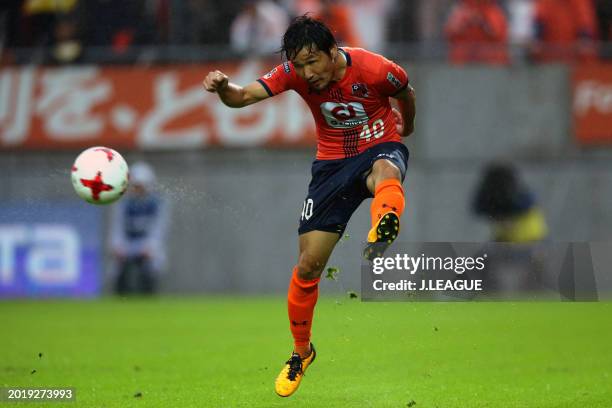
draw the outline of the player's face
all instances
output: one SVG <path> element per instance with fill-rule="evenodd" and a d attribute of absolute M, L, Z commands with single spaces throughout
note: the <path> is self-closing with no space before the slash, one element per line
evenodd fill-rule
<path fill-rule="evenodd" d="M 317 90 L 321 90 L 327 87 L 333 78 L 335 70 L 335 65 L 332 56 L 336 55 L 337 51 L 335 48 L 331 50 L 331 56 L 313 46 L 312 48 L 306 47 L 302 48 L 292 61 L 297 74 L 308 82 L 309 86 L 313 89 Z"/>

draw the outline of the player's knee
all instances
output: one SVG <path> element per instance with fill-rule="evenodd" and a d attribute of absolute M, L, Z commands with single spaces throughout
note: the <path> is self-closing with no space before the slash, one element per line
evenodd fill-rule
<path fill-rule="evenodd" d="M 401 179 L 401 173 L 399 169 L 394 164 L 387 160 L 379 160 L 374 163 L 373 170 L 376 179 L 381 181 L 392 178 Z"/>
<path fill-rule="evenodd" d="M 374 194 L 375 189 L 377 185 L 381 182 L 386 180 L 391 179 L 401 180 L 401 173 L 397 166 L 385 159 L 381 159 L 376 161 L 372 167 L 372 171 L 370 175 L 367 180 L 367 186 L 370 191 Z"/>
<path fill-rule="evenodd" d="M 299 278 L 303 280 L 312 280 L 318 278 L 321 274 L 325 265 L 326 264 L 317 257 L 310 254 L 306 252 L 302 252 L 299 257 L 297 268 L 297 273 Z"/>

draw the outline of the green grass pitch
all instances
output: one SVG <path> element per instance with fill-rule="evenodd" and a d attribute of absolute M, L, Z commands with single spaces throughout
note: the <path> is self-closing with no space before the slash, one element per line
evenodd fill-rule
<path fill-rule="evenodd" d="M 0 403 L 0 407 L 52 406 L 65 407 L 384 407 L 612 407 L 612 303 L 367 303 L 334 296 L 320 298 L 313 330 L 318 356 L 295 395 L 286 399 L 274 395 L 273 380 L 291 351 L 284 297 L 219 297 L 76 301 L 0 301 L 0 386 L 39 387 L 74 386 L 78 400 L 73 403 Z"/>

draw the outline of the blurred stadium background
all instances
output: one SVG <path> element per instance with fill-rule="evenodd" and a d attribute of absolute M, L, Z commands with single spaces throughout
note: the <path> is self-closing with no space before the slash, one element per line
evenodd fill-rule
<path fill-rule="evenodd" d="M 553 241 L 609 241 L 612 222 L 612 86 L 610 1 L 588 0 L 517 0 L 473 2 L 468 0 L 242 1 L 104 0 L 4 1 L 0 7 L 0 155 L 2 274 L 4 284 L 12 279 L 31 293 L 39 293 L 36 283 L 23 283 L 30 276 L 46 277 L 44 259 L 30 253 L 37 247 L 70 251 L 48 262 L 49 274 L 84 261 L 98 284 L 87 293 L 95 296 L 107 289 L 113 266 L 108 247 L 108 208 L 94 208 L 78 201 L 69 182 L 69 168 L 79 150 L 96 144 L 112 147 L 124 154 L 130 163 L 145 158 L 158 174 L 160 189 L 173 205 L 168 242 L 169 261 L 160 287 L 163 292 L 283 292 L 296 254 L 296 227 L 306 190 L 315 141 L 311 116 L 297 95 L 289 93 L 244 110 L 231 110 L 201 89 L 201 80 L 210 69 L 224 69 L 236 83 L 246 84 L 280 62 L 276 49 L 288 18 L 309 10 L 330 23 L 343 44 L 368 47 L 402 63 L 418 93 L 417 133 L 406 141 L 412 154 L 407 184 L 409 206 L 402 238 L 407 241 L 485 241 L 491 237 L 486 220 L 474 217 L 472 199 L 483 169 L 493 160 L 513 163 L 539 203 Z M 369 226 L 365 205 L 353 220 L 330 264 L 355 272 L 359 264 L 358 252 Z M 47 238 L 38 239 L 31 228 L 51 223 L 66 225 L 77 235 L 76 250 Z M 358 273 L 344 274 L 347 287 L 358 288 Z M 39 274 L 26 271 L 31 267 L 43 268 Z M 86 217 L 87 225 L 73 224 Z M 75 210 L 78 217 L 65 216 Z"/>
<path fill-rule="evenodd" d="M 0 299 L 0 386 L 74 386 L 81 406 L 237 406 L 287 406 L 272 393 L 271 381 L 289 349 L 284 293 L 297 253 L 297 226 L 316 149 L 312 117 L 296 94 L 287 93 L 246 109 L 231 110 L 201 88 L 207 71 L 221 69 L 240 85 L 255 79 L 282 61 L 274 52 L 290 17 L 309 11 L 329 22 L 342 44 L 376 50 L 406 67 L 417 94 L 416 133 L 405 141 L 412 152 L 406 183 L 408 204 L 400 240 L 415 242 L 483 242 L 500 237 L 474 199 L 491 162 L 513 165 L 530 200 L 544 218 L 534 239 L 555 242 L 611 241 L 612 233 L 612 3 L 608 0 L 269 0 L 5 0 L 0 3 Z M 313 366 L 302 390 L 289 402 L 296 406 L 347 407 L 610 406 L 610 302 L 578 304 L 452 303 L 361 303 L 347 298 L 346 291 L 359 292 L 360 249 L 370 225 L 366 204 L 356 213 L 329 264 L 341 270 L 337 281 L 323 279 L 315 331 L 322 362 Z M 132 164 L 143 159 L 155 168 L 158 190 L 171 206 L 166 244 L 169 256 L 158 287 L 166 296 L 143 300 L 112 297 L 116 265 L 110 245 L 112 207 L 90 206 L 76 197 L 70 182 L 70 168 L 79 151 L 96 144 L 115 148 Z M 599 288 L 612 289 L 608 265 L 598 277 Z M 366 346 L 369 357 L 355 362 Z M 97 298 L 87 303 L 64 298 Z"/>

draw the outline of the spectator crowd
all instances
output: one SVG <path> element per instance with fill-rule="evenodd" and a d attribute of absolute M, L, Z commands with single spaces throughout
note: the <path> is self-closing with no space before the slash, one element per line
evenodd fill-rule
<path fill-rule="evenodd" d="M 421 44 L 420 50 L 438 49 L 455 64 L 477 63 L 503 65 L 519 59 L 538 63 L 588 61 L 612 58 L 612 0 L 269 0 L 228 0 L 223 2 L 208 0 L 3 0 L 0 5 L 0 63 L 29 62 L 53 64 L 75 63 L 93 59 L 90 50 L 103 49 L 108 54 L 116 56 L 129 55 L 135 49 L 162 47 L 216 47 L 237 56 L 273 54 L 279 48 L 281 36 L 291 18 L 308 12 L 332 27 L 341 44 L 381 51 L 390 44 Z M 29 61 L 17 60 L 14 50 L 28 50 Z"/>

